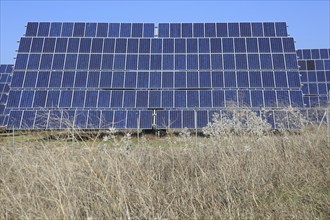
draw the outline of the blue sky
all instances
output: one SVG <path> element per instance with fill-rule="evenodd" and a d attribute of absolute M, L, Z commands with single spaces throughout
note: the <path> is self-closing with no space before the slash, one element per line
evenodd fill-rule
<path fill-rule="evenodd" d="M 9 64 L 14 63 L 14 59 L 18 45 L 17 41 L 22 37 L 25 32 L 25 26 L 28 21 L 61 21 L 118 22 L 151 22 L 155 23 L 164 22 L 222 22 L 245 21 L 286 21 L 289 26 L 289 34 L 296 39 L 296 49 L 311 48 L 330 48 L 330 0 L 316 1 L 300 1 L 296 0 L 286 1 L 232 1 L 156 1 L 82 1 L 32 1 L 0 0 L 0 47 L 1 51 L 0 64 Z"/>

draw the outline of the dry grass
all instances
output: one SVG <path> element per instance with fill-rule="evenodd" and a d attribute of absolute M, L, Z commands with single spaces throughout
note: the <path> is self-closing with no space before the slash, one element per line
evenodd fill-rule
<path fill-rule="evenodd" d="M 44 133 L 15 137 L 14 142 L 11 137 L 0 139 L 0 219 L 154 219 L 330 219 L 330 148 L 327 144 L 326 129 L 322 128 L 318 133 L 315 129 L 307 130 L 300 134 L 271 135 L 259 137 L 243 136 L 233 136 L 203 138 L 199 137 L 196 144 L 196 138 L 190 136 L 155 138 L 142 137 L 138 147 L 136 138 L 126 137 L 119 137 L 105 141 L 97 140 L 75 142 L 43 140 Z"/>

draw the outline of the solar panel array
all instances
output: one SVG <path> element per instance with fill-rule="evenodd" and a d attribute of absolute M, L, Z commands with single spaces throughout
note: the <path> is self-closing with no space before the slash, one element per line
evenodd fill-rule
<path fill-rule="evenodd" d="M 310 120 L 316 121 L 320 121 L 323 117 L 328 100 L 328 93 L 330 90 L 330 49 L 304 49 L 300 50 L 297 50 L 298 62 L 301 78 L 303 96 L 304 104 Z"/>
<path fill-rule="evenodd" d="M 11 110 L 8 128 L 23 129 L 48 129 L 73 127 L 94 129 L 113 127 L 123 129 L 140 127 L 148 130 L 154 126 L 158 128 L 200 128 L 206 126 L 211 120 L 213 112 L 221 113 L 231 108 L 248 107 L 260 113 L 266 109 L 274 112 L 265 116 L 276 128 L 277 113 L 285 106 L 303 107 L 303 102 L 296 53 L 293 38 L 287 36 L 286 24 L 282 22 L 250 23 L 162 23 L 158 25 L 141 23 L 64 23 L 30 22 L 27 26 L 26 34 L 20 41 L 7 108 Z"/>
<path fill-rule="evenodd" d="M 5 108 L 7 101 L 10 85 L 11 80 L 11 76 L 13 65 L 0 65 L 0 125 L 1 127 L 6 125 L 7 124 L 8 116 L 9 115 L 7 111 L 5 111 Z"/>

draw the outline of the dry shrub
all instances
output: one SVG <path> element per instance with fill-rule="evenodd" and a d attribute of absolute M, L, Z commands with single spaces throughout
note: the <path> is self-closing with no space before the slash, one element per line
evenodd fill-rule
<path fill-rule="evenodd" d="M 184 131 L 180 137 L 167 137 L 150 141 L 142 138 L 140 146 L 136 146 L 136 140 L 130 136 L 114 137 L 113 131 L 109 131 L 109 136 L 102 141 L 98 140 L 74 142 L 62 141 L 39 141 L 44 138 L 27 141 L 21 137 L 3 138 L 0 143 L 0 219 L 193 219 L 307 219 L 330 219 L 330 203 L 329 199 L 330 187 L 330 149 L 327 143 L 325 127 L 318 130 L 311 128 L 297 135 L 286 133 L 280 136 L 270 135 L 254 138 L 250 135 L 229 135 L 225 138 L 213 137 L 201 138 L 196 139 Z"/>

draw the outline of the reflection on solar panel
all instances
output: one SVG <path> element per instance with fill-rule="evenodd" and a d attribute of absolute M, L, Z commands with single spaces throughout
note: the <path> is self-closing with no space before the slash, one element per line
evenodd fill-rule
<path fill-rule="evenodd" d="M 330 89 L 330 49 L 304 49 L 297 51 L 298 61 L 301 78 L 303 96 L 304 104 L 307 109 L 308 116 L 310 120 L 317 121 L 321 120 L 327 106 L 328 97 L 328 93 Z"/>
<path fill-rule="evenodd" d="M 5 108 L 8 96 L 9 90 L 9 85 L 11 80 L 11 76 L 13 65 L 0 65 L 0 125 L 1 127 L 6 125 L 8 118 L 9 113 L 5 111 Z"/>
<path fill-rule="evenodd" d="M 7 107 L 11 110 L 8 128 L 23 129 L 46 129 L 63 128 L 70 126 L 87 129 L 112 127 L 124 129 L 141 127 L 149 130 L 154 126 L 158 128 L 201 128 L 211 121 L 212 113 L 223 111 L 229 108 L 248 107 L 260 113 L 266 109 L 275 111 L 267 116 L 275 128 L 276 124 L 276 110 L 289 105 L 297 107 L 303 106 L 300 80 L 293 38 L 287 36 L 286 24 L 282 22 L 247 23 L 163 23 L 158 25 L 142 23 L 64 23 L 30 22 L 27 26 L 26 34 L 20 41 Z"/>

